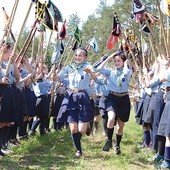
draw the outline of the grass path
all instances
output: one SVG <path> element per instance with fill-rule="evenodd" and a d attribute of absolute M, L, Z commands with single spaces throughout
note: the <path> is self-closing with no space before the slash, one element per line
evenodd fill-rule
<path fill-rule="evenodd" d="M 83 136 L 82 141 L 82 145 L 84 152 L 84 156 L 80 159 L 74 159 L 73 156 L 75 152 L 71 139 L 70 134 L 68 129 L 64 129 L 63 131 L 59 131 L 51 132 L 43 136 L 36 135 L 36 136 L 30 138 L 26 141 L 22 141 L 20 146 L 13 148 L 14 153 L 6 157 L 0 158 L 0 170 L 153 170 L 153 166 L 148 163 L 147 159 L 153 155 L 152 151 L 145 149 L 138 149 L 138 142 L 140 142 L 142 138 L 142 134 L 141 127 L 135 123 L 134 115 L 132 112 L 130 120 L 125 126 L 124 136 L 123 137 L 121 146 L 122 154 L 118 156 L 114 154 L 113 148 L 110 152 L 103 152 L 102 147 L 105 142 L 104 136 L 100 133 L 98 133 L 94 136 L 86 137 L 88 136 Z"/>

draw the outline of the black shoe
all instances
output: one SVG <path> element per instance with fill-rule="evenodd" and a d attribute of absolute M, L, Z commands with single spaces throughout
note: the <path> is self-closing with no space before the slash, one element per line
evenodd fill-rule
<path fill-rule="evenodd" d="M 81 151 L 77 151 L 74 157 L 77 158 L 81 158 L 82 156 L 82 152 Z"/>
<path fill-rule="evenodd" d="M 103 151 L 109 151 L 110 149 L 111 147 L 112 149 L 112 142 L 108 140 L 107 140 L 104 146 L 103 147 Z"/>
<path fill-rule="evenodd" d="M 34 136 L 35 135 L 35 131 L 31 130 L 29 134 L 30 136 Z"/>
<path fill-rule="evenodd" d="M 115 147 L 115 154 L 117 155 L 121 154 L 121 152 L 120 147 L 116 146 Z"/>

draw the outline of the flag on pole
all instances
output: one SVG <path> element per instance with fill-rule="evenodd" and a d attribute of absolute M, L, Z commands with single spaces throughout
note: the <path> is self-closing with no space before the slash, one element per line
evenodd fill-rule
<path fill-rule="evenodd" d="M 73 35 L 75 39 L 78 43 L 79 44 L 81 45 L 82 44 L 81 33 L 77 25 L 76 27 Z"/>
<path fill-rule="evenodd" d="M 113 47 L 114 49 L 114 47 L 118 41 L 118 39 L 121 33 L 121 28 L 120 23 L 118 17 L 116 13 L 114 13 L 113 20 L 113 26 L 112 31 L 107 41 L 107 46 L 108 50 L 111 50 Z"/>
<path fill-rule="evenodd" d="M 51 64 L 54 64 L 58 62 L 62 53 L 63 53 L 64 49 L 64 47 L 61 41 L 57 41 L 55 47 L 55 48 L 52 55 L 51 60 Z"/>
<path fill-rule="evenodd" d="M 64 21 L 61 28 L 59 33 L 59 37 L 61 40 L 65 39 L 66 35 L 66 20 L 64 20 Z"/>
<path fill-rule="evenodd" d="M 92 46 L 93 51 L 96 53 L 98 53 L 99 50 L 97 42 L 94 36 L 90 41 L 89 44 L 91 48 Z"/>
<path fill-rule="evenodd" d="M 40 0 L 42 1 L 38 0 L 32 0 L 35 4 L 36 2 L 36 14 L 38 14 L 38 19 L 42 22 L 44 26 L 51 30 L 58 31 L 58 22 L 63 22 L 63 18 L 61 13 L 60 11 L 54 4 L 51 0 L 48 0 L 48 2 L 46 5 L 46 1 Z"/>
<path fill-rule="evenodd" d="M 133 0 L 133 13 L 136 14 L 140 13 L 140 14 L 144 12 L 145 12 L 145 6 L 141 4 L 143 3 L 140 2 L 140 0 Z"/>

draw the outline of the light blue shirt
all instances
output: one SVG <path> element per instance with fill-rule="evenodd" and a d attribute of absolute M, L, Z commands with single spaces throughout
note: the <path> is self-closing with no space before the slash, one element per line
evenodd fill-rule
<path fill-rule="evenodd" d="M 60 81 L 64 83 L 64 82 L 67 78 L 68 83 L 67 87 L 71 89 L 73 89 L 86 90 L 89 95 L 91 90 L 90 84 L 91 82 L 91 79 L 89 75 L 89 74 L 84 71 L 82 71 L 86 68 L 90 68 L 92 71 L 93 69 L 92 65 L 88 62 L 84 62 L 80 64 L 74 64 L 76 63 L 67 66 L 59 73 Z"/>
<path fill-rule="evenodd" d="M 36 85 L 32 84 L 33 90 L 35 94 L 36 97 L 38 97 L 42 95 L 47 95 L 49 92 L 51 88 L 52 82 L 53 81 L 47 80 L 43 80 L 39 82 L 37 82 L 34 84 Z"/>
<path fill-rule="evenodd" d="M 14 69 L 13 65 L 10 65 L 9 72 L 7 76 L 9 83 L 12 84 L 16 82 L 16 79 L 14 75 Z M 2 62 L 2 63 L 1 67 L 2 65 L 1 72 L 1 80 L 3 76 L 4 77 L 6 72 L 6 68 L 8 63 L 6 62 Z"/>
<path fill-rule="evenodd" d="M 108 90 L 111 91 L 119 93 L 127 92 L 128 91 L 129 81 L 130 83 L 130 78 L 132 74 L 132 69 L 125 66 L 124 67 L 120 69 L 116 69 L 112 70 L 114 69 L 105 68 L 97 69 L 100 73 L 106 76 L 107 80 L 107 81 L 106 85 Z"/>

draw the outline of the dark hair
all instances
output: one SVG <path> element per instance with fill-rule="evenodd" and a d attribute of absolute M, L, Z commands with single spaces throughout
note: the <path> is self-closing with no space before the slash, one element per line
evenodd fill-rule
<path fill-rule="evenodd" d="M 123 61 L 123 63 L 126 59 L 126 56 L 124 52 L 122 51 L 117 51 L 115 55 L 114 54 L 113 58 L 117 56 L 119 56 Z"/>
<path fill-rule="evenodd" d="M 1 45 L 7 45 L 6 46 L 6 48 L 8 49 L 13 45 L 9 42 L 6 42 L 6 44 L 5 44 L 5 40 L 2 40 Z"/>
<path fill-rule="evenodd" d="M 87 52 L 86 48 L 82 47 L 79 47 L 74 51 L 77 52 L 77 50 L 81 50 L 84 51 L 85 56 L 88 56 L 88 52 Z"/>

